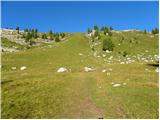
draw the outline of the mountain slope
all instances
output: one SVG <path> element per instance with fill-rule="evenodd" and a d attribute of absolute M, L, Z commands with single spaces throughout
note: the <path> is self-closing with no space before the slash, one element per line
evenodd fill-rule
<path fill-rule="evenodd" d="M 134 59 L 133 55 L 144 53 L 146 49 L 150 52 L 143 56 L 139 56 L 142 58 L 149 55 L 153 58 L 156 53 L 158 48 L 153 47 L 157 45 L 155 41 L 148 43 L 144 42 L 144 45 L 147 44 L 146 46 L 140 47 L 142 50 L 135 52 L 133 48 L 131 49 L 128 47 L 129 43 L 125 40 L 126 48 L 124 46 L 120 48 L 116 47 L 113 53 L 105 53 L 101 51 L 102 44 L 99 44 L 96 49 L 98 54 L 94 56 L 94 51 L 91 50 L 89 40 L 84 33 L 72 33 L 66 41 L 58 43 L 41 46 L 32 49 L 11 53 L 2 53 L 2 118 L 158 118 L 158 73 L 154 71 L 157 68 L 151 65 L 155 63 L 155 59 L 150 66 L 150 63 L 142 60 L 133 62 L 129 64 L 120 64 L 120 62 L 128 60 L 126 58 Z M 127 58 L 119 57 L 118 53 L 120 49 L 128 50 L 130 54 Z M 68 69 L 68 72 L 64 73 L 57 73 L 57 71 L 60 67 L 64 67 Z M 84 69 L 85 66 L 94 68 L 96 70 L 92 72 L 85 72 Z M 114 42 L 117 46 L 118 42 L 118 35 L 113 35 Z M 26 65 L 27 69 L 22 71 L 19 68 Z M 118 87 L 114 87 L 116 83 L 122 85 Z M 131 38 L 129 32 L 125 37 Z M 16 67 L 16 70 L 12 70 L 11 67 Z M 106 54 L 106 57 L 102 57 L 103 54 Z M 108 63 L 108 61 L 113 61 L 113 63 Z M 143 44 L 143 40 L 139 39 Z M 113 59 L 109 59 L 112 55 Z M 106 73 L 101 71 L 106 70 Z M 122 60 L 117 62 L 118 59 Z M 158 40 L 155 37 L 154 40 Z M 101 40 L 98 42 L 102 42 L 102 38 Z M 146 40 L 147 42 L 148 36 Z"/>

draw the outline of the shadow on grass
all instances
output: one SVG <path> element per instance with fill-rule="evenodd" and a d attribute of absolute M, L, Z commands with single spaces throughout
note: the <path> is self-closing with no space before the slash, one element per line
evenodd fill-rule
<path fill-rule="evenodd" d="M 2 79 L 1 84 L 5 84 L 13 81 L 14 80 L 3 80 Z"/>
<path fill-rule="evenodd" d="M 159 67 L 159 63 L 154 63 L 150 64 L 146 64 L 153 67 Z"/>

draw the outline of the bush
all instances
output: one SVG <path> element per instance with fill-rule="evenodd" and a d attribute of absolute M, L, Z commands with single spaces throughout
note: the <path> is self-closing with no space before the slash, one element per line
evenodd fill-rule
<path fill-rule="evenodd" d="M 45 33 L 43 34 L 42 35 L 42 39 L 47 39 L 47 35 Z"/>
<path fill-rule="evenodd" d="M 103 40 L 103 46 L 102 50 L 104 51 L 109 50 L 109 51 L 113 51 L 114 46 L 115 47 L 113 43 L 110 38 L 107 38 Z"/>
<path fill-rule="evenodd" d="M 159 29 L 157 28 L 156 28 L 152 30 L 152 34 L 158 34 L 159 33 Z"/>
<path fill-rule="evenodd" d="M 98 30 L 95 30 L 94 37 L 100 36 L 99 35 L 99 34 Z"/>
<path fill-rule="evenodd" d="M 65 33 L 60 33 L 61 38 L 64 38 L 65 37 Z"/>
<path fill-rule="evenodd" d="M 111 38 L 112 34 L 110 31 L 108 34 Z"/>
<path fill-rule="evenodd" d="M 59 42 L 60 41 L 59 37 L 59 33 L 56 33 L 55 36 L 55 42 Z"/>
<path fill-rule="evenodd" d="M 35 44 L 37 43 L 35 41 L 31 39 L 29 42 L 29 45 L 33 46 L 31 45 Z"/>
<path fill-rule="evenodd" d="M 58 36 L 55 37 L 55 42 L 60 42 L 60 40 Z"/>
<path fill-rule="evenodd" d="M 128 54 L 128 52 L 126 51 L 123 52 L 123 57 L 126 57 Z"/>
<path fill-rule="evenodd" d="M 109 31 L 107 27 L 106 26 L 102 26 L 101 31 L 103 31 L 104 35 L 107 35 L 105 34 L 109 32 Z"/>

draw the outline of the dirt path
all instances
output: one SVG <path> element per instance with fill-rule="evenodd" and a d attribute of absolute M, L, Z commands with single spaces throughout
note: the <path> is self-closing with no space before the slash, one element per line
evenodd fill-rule
<path fill-rule="evenodd" d="M 90 88 L 91 89 L 89 84 L 92 84 L 92 82 L 90 82 L 90 78 L 88 78 L 88 73 L 85 74 L 87 75 L 81 74 L 83 73 L 78 73 L 75 78 L 72 82 L 72 86 L 70 86 L 73 92 L 71 93 L 72 95 L 72 100 L 71 98 L 72 103 L 69 107 L 71 108 L 67 109 L 70 111 L 66 113 L 67 119 L 68 117 L 71 118 L 103 118 L 103 109 L 97 106 L 95 102 L 93 101 L 91 92 Z"/>

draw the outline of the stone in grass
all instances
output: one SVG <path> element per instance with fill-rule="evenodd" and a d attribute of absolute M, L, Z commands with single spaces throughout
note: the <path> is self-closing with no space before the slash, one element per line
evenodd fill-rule
<path fill-rule="evenodd" d="M 106 55 L 104 54 L 102 54 L 102 57 L 106 57 Z"/>
<path fill-rule="evenodd" d="M 127 85 L 127 83 L 123 83 L 123 85 Z"/>
<path fill-rule="evenodd" d="M 115 82 L 111 82 L 112 86 L 114 83 Z"/>
<path fill-rule="evenodd" d="M 63 67 L 60 67 L 57 71 L 58 73 L 67 72 L 67 69 Z"/>
<path fill-rule="evenodd" d="M 106 53 L 111 53 L 113 51 L 106 50 Z"/>
<path fill-rule="evenodd" d="M 113 56 L 111 56 L 107 59 L 112 60 Z"/>
<path fill-rule="evenodd" d="M 20 66 L 20 70 L 24 70 L 28 68 L 26 66 L 22 66 L 21 68 Z"/>
<path fill-rule="evenodd" d="M 15 70 L 16 70 L 16 67 L 13 67 L 10 69 Z"/>
<path fill-rule="evenodd" d="M 81 56 L 84 54 L 80 53 L 78 54 Z"/>
<path fill-rule="evenodd" d="M 114 84 L 113 87 L 117 87 L 121 86 L 121 84 Z"/>
<path fill-rule="evenodd" d="M 159 68 L 155 68 L 157 69 L 154 71 L 159 72 Z"/>
<path fill-rule="evenodd" d="M 108 70 L 105 69 L 103 69 L 102 72 L 104 73 Z"/>
<path fill-rule="evenodd" d="M 89 67 L 84 67 L 84 71 L 86 72 L 90 72 L 94 71 L 94 69 Z"/>

